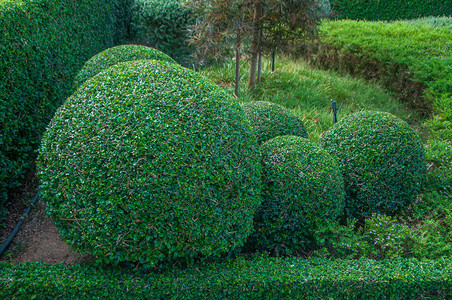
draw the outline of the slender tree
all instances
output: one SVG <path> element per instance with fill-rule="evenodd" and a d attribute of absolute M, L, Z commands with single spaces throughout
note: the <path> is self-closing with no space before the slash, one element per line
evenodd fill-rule
<path fill-rule="evenodd" d="M 301 43 L 317 37 L 317 27 L 322 16 L 321 11 L 321 0 L 255 0 L 253 4 L 254 6 L 254 19 L 252 33 L 252 44 L 250 54 L 250 70 L 248 86 L 252 89 L 256 83 L 256 70 L 260 70 L 257 65 L 259 56 L 262 55 L 262 51 L 271 51 L 277 47 L 282 50 L 287 50 L 295 43 Z M 253 51 L 253 47 L 254 43 L 259 44 L 255 48 L 261 51 Z"/>
<path fill-rule="evenodd" d="M 198 15 L 198 19 L 195 25 L 191 29 L 191 42 L 196 45 L 198 63 L 206 63 L 207 60 L 212 59 L 218 61 L 223 61 L 232 45 L 234 50 L 236 63 L 235 72 L 235 94 L 238 95 L 239 91 L 239 75 L 242 44 L 243 40 L 248 34 L 250 27 L 248 20 L 250 15 L 248 10 L 252 2 L 251 0 L 195 0 L 191 1 L 187 1 L 186 5 L 192 8 Z"/>

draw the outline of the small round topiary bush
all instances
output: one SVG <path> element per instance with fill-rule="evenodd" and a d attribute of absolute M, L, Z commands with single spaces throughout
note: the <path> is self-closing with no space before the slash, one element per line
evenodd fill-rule
<path fill-rule="evenodd" d="M 418 135 L 403 121 L 389 113 L 368 111 L 356 113 L 340 121 L 323 134 L 320 142 L 321 146 L 337 159 L 340 168 L 344 179 L 346 194 L 346 211 L 348 216 L 358 218 L 376 213 L 382 213 L 392 215 L 396 214 L 400 209 L 412 203 L 417 197 L 426 173 L 426 166 L 424 148 Z"/>
<path fill-rule="evenodd" d="M 120 45 L 105 50 L 97 54 L 87 61 L 74 79 L 74 87 L 79 88 L 84 82 L 100 72 L 120 62 L 132 61 L 133 60 L 152 59 L 156 60 L 176 63 L 173 59 L 164 53 L 153 48 L 139 45 Z"/>
<path fill-rule="evenodd" d="M 189 260 L 198 255 L 218 255 L 243 244 L 252 229 L 254 214 L 261 202 L 261 179 L 260 152 L 250 126 L 239 105 L 217 86 L 198 74 L 175 64 L 150 60 L 120 63 L 98 74 L 84 84 L 58 110 L 43 138 L 38 158 L 39 176 L 42 188 L 42 197 L 63 239 L 81 252 L 91 254 L 106 262 L 137 261 L 150 266 L 161 261 L 176 259 Z"/>
<path fill-rule="evenodd" d="M 313 233 L 318 226 L 334 220 L 343 212 L 344 204 L 344 186 L 340 171 L 334 159 L 322 148 L 302 137 L 290 136 L 279 136 L 264 143 L 261 147 L 263 170 L 262 184 L 263 202 L 255 217 L 254 223 L 255 231 L 247 243 L 259 249 L 278 253 L 295 254 L 311 246 Z"/>
<path fill-rule="evenodd" d="M 242 107 L 250 122 L 255 132 L 259 145 L 275 137 L 286 135 L 300 136 L 308 139 L 308 134 L 304 125 L 303 121 L 296 116 L 283 106 L 274 103 L 263 101 L 257 101 L 253 102 L 242 103 Z"/>

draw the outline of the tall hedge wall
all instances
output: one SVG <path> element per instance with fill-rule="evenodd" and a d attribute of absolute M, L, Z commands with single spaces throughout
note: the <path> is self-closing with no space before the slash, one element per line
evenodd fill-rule
<path fill-rule="evenodd" d="M 335 16 L 339 18 L 357 20 L 367 20 L 371 21 L 376 20 L 388 20 L 411 19 L 428 16 L 435 16 L 452 15 L 452 2 L 443 0 L 413 0 L 409 1 L 403 0 L 332 0 L 330 5 Z"/>
<path fill-rule="evenodd" d="M 84 1 L 64 0 L 26 0 L 20 1 L 0 0 L 0 204 L 5 201 L 9 190 L 19 185 L 20 180 L 31 166 L 35 156 L 34 151 L 46 126 L 56 109 L 71 92 L 70 90 L 73 79 L 85 61 L 98 52 L 115 44 L 125 33 L 126 11 L 121 3 L 129 0 L 88 0 Z"/>

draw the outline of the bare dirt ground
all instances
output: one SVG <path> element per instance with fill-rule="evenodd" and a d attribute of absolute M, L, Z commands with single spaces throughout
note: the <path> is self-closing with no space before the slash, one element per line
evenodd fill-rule
<path fill-rule="evenodd" d="M 73 264 L 86 262 L 92 260 L 92 256 L 79 254 L 71 250 L 68 244 L 62 241 L 56 227 L 49 216 L 45 214 L 45 205 L 40 198 L 31 210 L 14 239 L 7 249 L 0 258 L 0 261 L 15 262 L 25 262 L 40 261 L 53 264 L 58 263 Z M 19 220 L 33 200 L 37 191 L 37 181 L 34 175 L 31 175 L 24 186 L 19 189 L 16 193 L 12 195 L 6 205 L 8 212 L 6 220 L 0 223 L 0 247 L 6 241 Z"/>

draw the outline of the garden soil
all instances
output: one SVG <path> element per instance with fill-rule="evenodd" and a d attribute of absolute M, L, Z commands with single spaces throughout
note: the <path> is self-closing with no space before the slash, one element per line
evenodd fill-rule
<path fill-rule="evenodd" d="M 49 216 L 45 212 L 45 205 L 40 198 L 33 207 L 23 223 L 13 241 L 2 255 L 0 261 L 15 262 L 36 262 L 40 261 L 52 264 L 57 263 L 73 264 L 87 262 L 92 260 L 92 256 L 79 254 L 71 250 L 68 244 L 62 241 L 56 227 Z M 36 178 L 32 178 L 29 183 L 25 184 L 16 194 L 12 195 L 6 205 L 8 212 L 6 219 L 1 225 L 0 230 L 0 246 L 6 241 L 28 206 L 33 200 L 37 190 Z"/>

